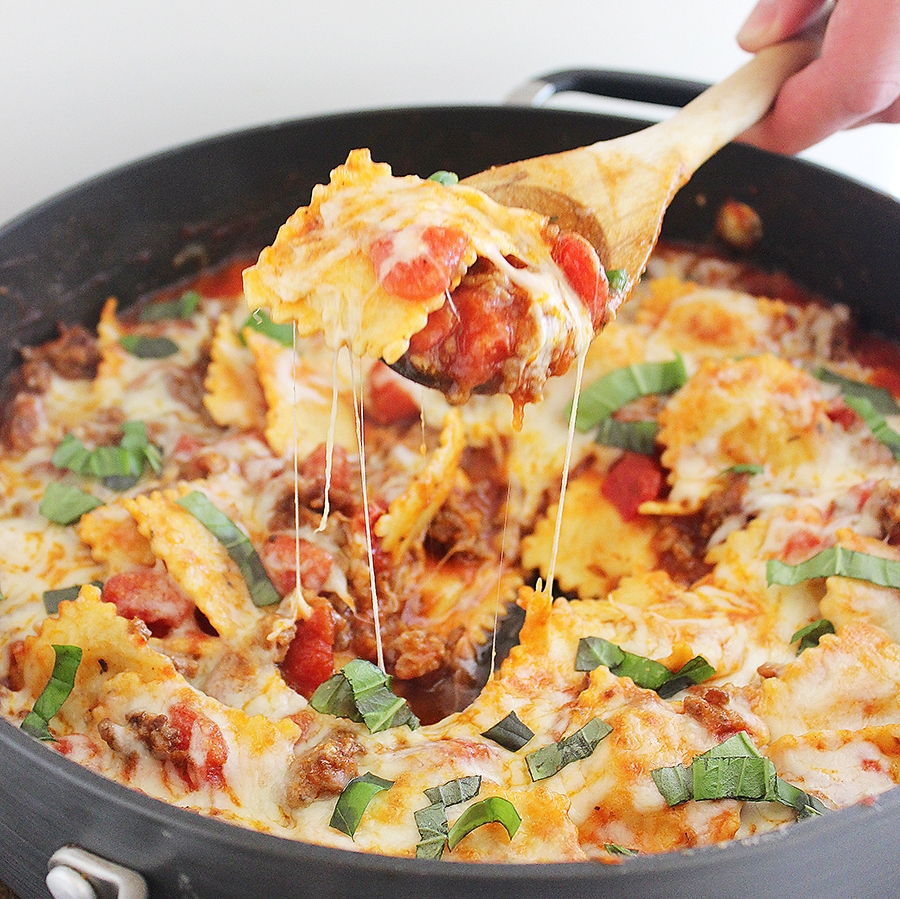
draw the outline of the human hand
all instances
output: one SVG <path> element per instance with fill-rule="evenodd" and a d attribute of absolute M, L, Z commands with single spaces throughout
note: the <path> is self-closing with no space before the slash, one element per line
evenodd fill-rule
<path fill-rule="evenodd" d="M 786 82 L 767 117 L 743 134 L 741 140 L 775 152 L 795 153 L 840 130 L 874 122 L 900 123 L 900 0 L 837 0 L 828 21 L 820 57 Z M 820 15 L 830 4 L 825 0 L 759 0 L 737 36 L 738 43 L 745 51 L 754 52 L 798 33 Z"/>

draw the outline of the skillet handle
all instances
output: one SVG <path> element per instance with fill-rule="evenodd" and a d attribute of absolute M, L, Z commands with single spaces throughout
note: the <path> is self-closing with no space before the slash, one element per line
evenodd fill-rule
<path fill-rule="evenodd" d="M 574 91 L 612 98 L 664 106 L 683 107 L 707 88 L 708 84 L 652 74 L 593 69 L 571 69 L 553 72 L 536 77 L 509 94 L 505 102 L 509 105 L 540 107 L 552 96 L 557 93 Z"/>

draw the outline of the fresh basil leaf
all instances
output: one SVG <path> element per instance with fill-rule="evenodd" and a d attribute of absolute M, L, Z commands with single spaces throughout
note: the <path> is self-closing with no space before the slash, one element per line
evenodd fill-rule
<path fill-rule="evenodd" d="M 353 838 L 364 813 L 372 799 L 380 792 L 390 789 L 393 785 L 393 781 L 387 780 L 370 773 L 366 773 L 349 781 L 340 794 L 330 821 L 330 826 L 344 833 Z"/>
<path fill-rule="evenodd" d="M 602 665 L 608 668 L 616 677 L 630 677 L 636 686 L 654 690 L 664 698 L 669 698 L 688 686 L 700 683 L 715 675 L 715 671 L 702 656 L 696 656 L 675 672 L 658 662 L 624 650 L 620 647 L 602 638 L 588 636 L 579 641 L 574 668 L 579 671 L 590 671 Z"/>
<path fill-rule="evenodd" d="M 246 328 L 250 328 L 278 342 L 287 347 L 294 347 L 294 331 L 292 323 L 274 323 L 269 315 L 264 309 L 259 309 L 251 313 L 240 330 L 242 331 Z"/>
<path fill-rule="evenodd" d="M 103 505 L 102 501 L 74 486 L 52 481 L 47 487 L 39 506 L 39 512 L 52 522 L 65 526 L 70 525 L 78 521 L 82 515 Z"/>
<path fill-rule="evenodd" d="M 609 289 L 611 293 L 619 293 L 627 288 L 627 272 L 623 269 L 612 269 L 606 271 L 607 280 L 609 285 Z"/>
<path fill-rule="evenodd" d="M 648 420 L 634 421 L 622 421 L 612 418 L 604 418 L 599 423 L 595 438 L 595 442 L 599 444 L 650 456 L 655 455 L 658 430 L 657 422 Z"/>
<path fill-rule="evenodd" d="M 835 633 L 834 625 L 828 619 L 819 619 L 796 631 L 792 637 L 790 643 L 799 642 L 798 651 L 798 655 L 807 649 L 817 646 L 822 636 Z"/>
<path fill-rule="evenodd" d="M 448 847 L 452 851 L 461 840 L 475 829 L 489 823 L 500 823 L 506 830 L 510 839 L 514 837 L 521 823 L 521 818 L 513 804 L 503 797 L 494 796 L 482 800 L 468 807 L 450 829 L 448 836 Z"/>
<path fill-rule="evenodd" d="M 427 807 L 414 811 L 414 816 L 421 840 L 416 844 L 416 858 L 441 859 L 446 844 L 449 831 L 445 805 L 441 802 L 435 802 Z"/>
<path fill-rule="evenodd" d="M 534 732 L 518 718 L 516 712 L 512 711 L 500 721 L 484 732 L 481 735 L 497 743 L 510 751 L 514 752 L 526 745 L 534 737 Z"/>
<path fill-rule="evenodd" d="M 885 587 L 896 588 L 900 587 L 900 562 L 836 546 L 821 551 L 802 563 L 791 565 L 776 559 L 768 559 L 766 570 L 768 585 L 793 586 L 806 580 L 825 577 L 837 576 L 857 579 Z"/>
<path fill-rule="evenodd" d="M 526 763 L 533 782 L 537 782 L 552 776 L 571 763 L 587 758 L 591 755 L 602 740 L 612 732 L 612 727 L 598 718 L 593 718 L 581 728 L 558 742 L 534 751 L 526 756 Z"/>
<path fill-rule="evenodd" d="M 900 435 L 889 426 L 883 416 L 868 398 L 859 396 L 844 396 L 844 402 L 858 414 L 867 424 L 875 438 L 889 449 L 894 458 L 900 462 Z"/>
<path fill-rule="evenodd" d="M 169 357 L 178 352 L 178 345 L 169 338 L 164 336 L 154 337 L 142 335 L 131 334 L 120 337 L 119 342 L 122 347 L 131 354 L 138 358 L 145 359 L 160 359 Z"/>
<path fill-rule="evenodd" d="M 757 475 L 763 473 L 765 469 L 763 465 L 747 463 L 749 464 L 739 464 L 731 466 L 722 473 L 746 474 Z"/>
<path fill-rule="evenodd" d="M 78 598 L 81 588 L 81 584 L 68 587 L 44 591 L 42 598 L 45 609 L 50 616 L 58 613 L 60 603 L 64 601 L 73 601 Z M 90 582 L 101 590 L 103 587 L 103 582 L 99 581 Z"/>
<path fill-rule="evenodd" d="M 612 371 L 584 389 L 580 396 L 576 418 L 576 427 L 583 432 L 589 431 L 620 408 L 641 397 L 656 394 L 670 394 L 687 382 L 687 373 L 683 358 L 677 353 L 672 361 L 634 364 Z"/>
<path fill-rule="evenodd" d="M 206 527 L 222 544 L 243 575 L 254 604 L 261 607 L 280 602 L 281 598 L 271 581 L 256 551 L 248 537 L 203 494 L 197 491 L 193 491 L 176 501 Z"/>
<path fill-rule="evenodd" d="M 76 437 L 72 434 L 66 434 L 55 450 L 51 459 L 51 463 L 60 470 L 70 470 L 76 473 L 82 473 L 87 463 L 90 453 L 86 446 Z"/>
<path fill-rule="evenodd" d="M 318 712 L 365 723 L 372 733 L 405 724 L 413 730 L 420 724 L 405 700 L 390 691 L 391 679 L 376 666 L 366 660 L 354 659 L 318 687 L 310 699 L 310 706 Z"/>
<path fill-rule="evenodd" d="M 631 848 L 625 847 L 615 843 L 605 843 L 604 848 L 610 855 L 626 857 L 633 857 L 639 854 L 637 850 Z"/>
<path fill-rule="evenodd" d="M 689 769 L 680 764 L 675 766 L 659 768 L 651 771 L 651 775 L 658 790 L 670 807 L 680 804 L 693 798 L 693 779 Z"/>
<path fill-rule="evenodd" d="M 864 398 L 868 400 L 876 411 L 884 415 L 900 414 L 900 407 L 895 399 L 889 391 L 871 384 L 854 380 L 841 375 L 821 366 L 815 369 L 812 373 L 818 380 L 839 386 L 843 398 L 851 397 Z"/>
<path fill-rule="evenodd" d="M 176 299 L 169 301 L 156 302 L 143 307 L 139 314 L 139 320 L 145 323 L 166 320 L 189 320 L 196 310 L 201 298 L 200 294 L 196 291 L 191 290 L 186 292 Z"/>
<path fill-rule="evenodd" d="M 429 176 L 428 180 L 435 181 L 443 185 L 449 186 L 459 183 L 459 176 L 455 173 L 443 170 L 438 170 Z"/>
<path fill-rule="evenodd" d="M 33 707 L 21 724 L 21 729 L 39 740 L 48 741 L 55 740 L 49 729 L 49 722 L 57 714 L 74 687 L 75 677 L 82 658 L 82 650 L 79 646 L 51 644 L 55 654 L 54 666 L 50 677 L 43 691 L 37 698 Z"/>
<path fill-rule="evenodd" d="M 478 795 L 481 787 L 482 779 L 480 775 L 472 775 L 451 780 L 440 786 L 426 789 L 424 794 L 433 803 L 439 803 L 447 807 L 467 801 Z"/>

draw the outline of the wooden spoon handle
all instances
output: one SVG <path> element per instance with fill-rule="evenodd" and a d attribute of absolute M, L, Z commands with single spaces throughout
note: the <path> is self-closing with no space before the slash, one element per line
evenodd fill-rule
<path fill-rule="evenodd" d="M 685 181 L 704 162 L 725 145 L 761 119 L 769 109 L 785 81 L 817 57 L 822 41 L 813 35 L 788 41 L 762 50 L 733 74 L 709 88 L 673 116 L 627 138 L 635 152 L 660 157 L 672 151 L 681 159 Z M 608 155 L 611 141 L 598 143 L 586 149 L 603 148 L 603 153 Z M 643 152 L 636 145 L 645 141 L 647 145 Z"/>

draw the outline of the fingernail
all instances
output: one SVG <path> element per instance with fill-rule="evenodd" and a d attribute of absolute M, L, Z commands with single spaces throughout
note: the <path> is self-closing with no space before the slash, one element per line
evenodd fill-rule
<path fill-rule="evenodd" d="M 753 50 L 759 49 L 778 38 L 778 30 L 777 17 L 778 5 L 777 0 L 761 0 L 751 12 L 739 31 L 737 37 L 737 41 L 744 49 Z"/>

